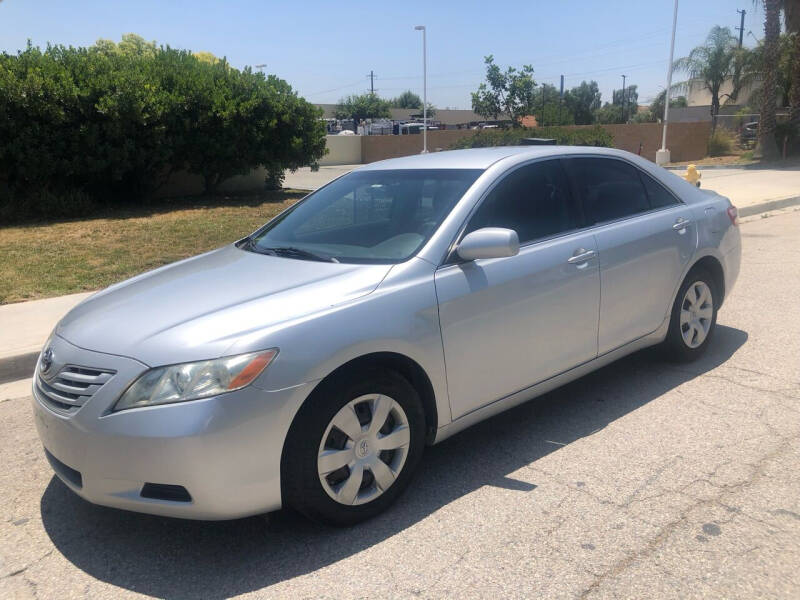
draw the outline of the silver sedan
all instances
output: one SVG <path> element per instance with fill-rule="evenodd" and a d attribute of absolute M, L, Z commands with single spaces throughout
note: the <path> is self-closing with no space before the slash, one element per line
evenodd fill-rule
<path fill-rule="evenodd" d="M 407 487 L 426 446 L 642 348 L 660 343 L 669 358 L 695 360 L 712 341 L 717 313 L 738 275 L 741 249 L 736 210 L 726 198 L 701 190 L 638 156 L 615 150 L 571 147 L 503 148 L 433 153 L 370 164 L 337 179 L 283 212 L 250 236 L 229 246 L 149 272 L 101 291 L 75 308 L 57 325 L 37 364 L 33 387 L 36 424 L 52 468 L 68 487 L 90 502 L 135 511 L 197 519 L 228 519 L 291 507 L 328 524 L 352 524 L 385 510 Z"/>

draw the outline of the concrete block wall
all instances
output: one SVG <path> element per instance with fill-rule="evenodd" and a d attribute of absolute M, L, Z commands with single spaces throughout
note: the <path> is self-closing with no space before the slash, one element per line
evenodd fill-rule
<path fill-rule="evenodd" d="M 671 151 L 671 160 L 676 161 L 698 160 L 707 154 L 707 142 L 710 135 L 710 122 L 693 122 L 691 123 L 673 123 L 668 126 L 667 146 Z M 661 147 L 662 125 L 657 123 L 641 123 L 639 124 L 618 124 L 601 126 L 613 134 L 615 147 L 634 153 L 639 153 L 641 143 L 641 155 L 654 162 L 656 151 Z M 422 135 L 410 135 L 406 136 L 362 136 L 362 162 L 368 163 L 391 158 L 419 153 L 422 149 Z M 428 132 L 428 147 L 431 152 L 439 149 L 446 150 L 458 140 L 477 133 L 473 130 L 437 130 Z M 593 126 L 567 126 L 568 130 L 594 127 Z"/>
<path fill-rule="evenodd" d="M 326 138 L 326 145 L 328 152 L 319 162 L 320 166 L 335 165 L 360 164 L 362 161 L 362 136 L 356 135 L 328 135 Z"/>

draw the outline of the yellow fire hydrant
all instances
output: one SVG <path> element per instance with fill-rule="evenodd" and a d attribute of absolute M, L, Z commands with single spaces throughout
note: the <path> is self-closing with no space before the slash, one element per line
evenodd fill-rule
<path fill-rule="evenodd" d="M 687 166 L 687 170 L 685 175 L 685 179 L 690 183 L 694 185 L 699 188 L 700 184 L 701 173 L 697 169 L 695 164 L 691 164 Z"/>

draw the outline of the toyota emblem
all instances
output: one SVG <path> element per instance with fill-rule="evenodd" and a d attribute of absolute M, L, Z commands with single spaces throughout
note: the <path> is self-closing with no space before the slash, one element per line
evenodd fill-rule
<path fill-rule="evenodd" d="M 52 348 L 48 346 L 43 352 L 41 356 L 40 363 L 40 371 L 45 374 L 51 367 L 53 363 L 54 354 Z"/>

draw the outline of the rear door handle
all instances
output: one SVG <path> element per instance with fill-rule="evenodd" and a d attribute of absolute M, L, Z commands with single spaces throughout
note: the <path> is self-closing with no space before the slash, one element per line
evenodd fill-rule
<path fill-rule="evenodd" d="M 689 225 L 691 224 L 691 221 L 687 219 L 681 218 L 680 218 L 673 224 L 672 228 L 675 230 L 680 230 L 684 229 Z"/>
<path fill-rule="evenodd" d="M 597 252 L 593 250 L 587 250 L 580 248 L 566 261 L 570 264 L 579 264 L 584 263 L 596 256 Z"/>

